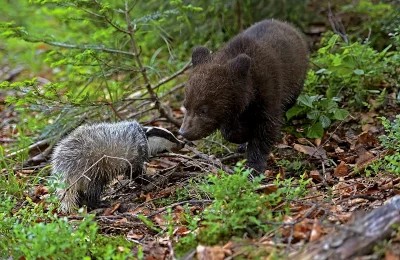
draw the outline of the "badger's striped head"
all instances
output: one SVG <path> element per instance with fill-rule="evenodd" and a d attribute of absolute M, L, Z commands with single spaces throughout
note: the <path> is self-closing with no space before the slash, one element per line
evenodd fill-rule
<path fill-rule="evenodd" d="M 166 151 L 177 151 L 183 148 L 185 144 L 185 143 L 179 140 L 169 131 L 163 128 L 157 127 L 143 127 L 144 130 L 149 144 L 149 155 L 152 156 L 156 155 L 158 153 Z"/>

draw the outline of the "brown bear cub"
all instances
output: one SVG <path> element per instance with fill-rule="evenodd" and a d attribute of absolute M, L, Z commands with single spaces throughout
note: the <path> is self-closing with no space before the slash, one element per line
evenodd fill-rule
<path fill-rule="evenodd" d="M 221 131 L 224 138 L 231 142 L 240 144 L 247 143 L 247 165 L 260 172 L 264 172 L 267 167 L 267 160 L 272 146 L 278 137 L 284 112 L 294 104 L 302 89 L 308 66 L 308 47 L 301 34 L 294 28 L 286 23 L 274 20 L 265 20 L 255 24 L 233 38 L 220 50 L 211 55 L 208 49 L 204 47 L 199 47 L 194 50 L 192 55 L 193 71 L 185 87 L 185 95 L 184 106 L 187 110 L 179 133 L 188 140 L 196 140 L 207 136 L 217 129 Z"/>

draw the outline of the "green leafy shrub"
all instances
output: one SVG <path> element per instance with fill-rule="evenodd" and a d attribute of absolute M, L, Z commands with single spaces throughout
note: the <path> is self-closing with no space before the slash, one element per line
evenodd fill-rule
<path fill-rule="evenodd" d="M 306 94 L 301 94 L 297 100 L 297 105 L 288 110 L 286 114 L 287 119 L 289 120 L 294 117 L 299 116 L 303 118 L 305 117 L 307 118 L 306 122 L 305 133 L 308 138 L 322 138 L 325 128 L 329 127 L 334 120 L 341 120 L 345 119 L 348 115 L 347 110 L 338 108 L 338 99 L 333 99 L 325 98 L 321 95 L 310 96 Z"/>
<path fill-rule="evenodd" d="M 351 106 L 362 106 L 366 104 L 365 102 L 371 93 L 380 93 L 380 83 L 388 73 L 390 59 L 387 58 L 393 54 L 387 51 L 393 46 L 390 45 L 380 52 L 376 51 L 370 47 L 368 43 L 362 44 L 358 42 L 347 44 L 337 35 L 333 35 L 329 38 L 322 41 L 323 46 L 316 53 L 312 60 L 318 70 L 311 72 L 306 83 L 306 89 L 314 88 L 318 91 L 324 92 L 325 96 L 330 99 L 335 98 L 340 98 Z"/>
<path fill-rule="evenodd" d="M 38 205 L 28 200 L 27 206 L 21 208 L 17 211 L 13 210 L 17 205 L 16 200 L 8 196 L 3 194 L 0 198 L 0 257 L 5 259 L 11 256 L 14 260 L 22 257 L 29 259 L 90 259 L 90 256 L 101 259 L 125 259 L 133 256 L 130 252 L 132 245 L 123 239 L 119 238 L 107 238 L 99 235 L 97 224 L 90 215 L 86 215 L 82 221 L 69 222 L 67 218 L 58 218 L 57 215 L 52 214 L 53 206 L 46 211 L 42 205 Z"/>
<path fill-rule="evenodd" d="M 347 44 L 337 34 L 327 33 L 320 43 L 321 48 L 311 57 L 312 68 L 308 73 L 305 83 L 304 94 L 300 95 L 295 106 L 287 111 L 286 116 L 288 120 L 295 118 L 301 118 L 305 126 L 305 133 L 308 138 L 322 138 L 325 129 L 331 125 L 335 120 L 342 120 L 348 116 L 348 109 L 358 109 L 366 107 L 373 109 L 382 103 L 386 95 L 386 89 L 382 87 L 382 82 L 387 82 L 395 87 L 398 77 L 396 68 L 400 63 L 399 54 L 395 51 L 389 51 L 394 48 L 390 44 L 383 51 L 376 51 L 367 43 L 362 44 L 358 42 Z M 373 106 L 367 102 L 373 95 L 377 95 L 376 102 Z M 392 35 L 393 43 L 396 47 L 398 43 L 397 34 L 397 30 Z"/>
<path fill-rule="evenodd" d="M 385 148 L 390 150 L 390 155 L 385 156 L 383 159 L 382 166 L 384 166 L 384 170 L 400 175 L 400 115 L 397 115 L 395 121 L 391 122 L 383 116 L 382 119 L 382 123 L 385 129 L 386 134 L 379 137 L 382 144 Z"/>
<path fill-rule="evenodd" d="M 198 243 L 212 245 L 230 238 L 233 236 L 239 237 L 247 232 L 252 236 L 266 232 L 274 228 L 273 226 L 264 224 L 263 221 L 279 220 L 280 215 L 272 212 L 271 209 L 282 202 L 284 198 L 289 199 L 294 199 L 307 195 L 307 191 L 306 186 L 310 180 L 301 179 L 295 186 L 292 178 L 282 181 L 276 180 L 275 184 L 279 189 L 275 192 L 267 195 L 254 192 L 260 187 L 263 176 L 255 177 L 253 181 L 248 180 L 252 171 L 244 168 L 243 163 L 239 162 L 235 168 L 235 173 L 231 175 L 221 171 L 218 175 L 209 175 L 206 180 L 208 184 L 201 185 L 201 189 L 213 199 L 213 203 L 202 212 L 200 221 L 189 221 L 191 224 L 190 230 L 194 230 L 199 226 L 199 231 L 197 235 L 192 234 L 181 239 L 177 245 L 180 250 L 192 248 Z M 290 211 L 288 206 L 286 212 Z"/>
<path fill-rule="evenodd" d="M 368 177 L 372 174 L 377 174 L 381 171 L 383 171 L 400 175 L 400 115 L 397 115 L 395 120 L 391 121 L 384 117 L 381 117 L 382 123 L 385 129 L 385 134 L 379 137 L 382 145 L 388 151 L 385 151 L 389 154 L 383 157 L 369 165 L 365 170 L 365 173 Z"/>
<path fill-rule="evenodd" d="M 369 37 L 371 44 L 378 49 L 382 49 L 386 45 L 388 38 L 388 33 L 392 32 L 395 27 L 400 21 L 398 14 L 400 10 L 400 6 L 394 3 L 392 4 L 381 1 L 377 2 L 366 0 L 361 0 L 359 1 L 354 1 L 350 4 L 341 7 L 341 9 L 348 17 L 350 25 L 346 28 L 348 36 L 352 39 L 363 38 Z"/>

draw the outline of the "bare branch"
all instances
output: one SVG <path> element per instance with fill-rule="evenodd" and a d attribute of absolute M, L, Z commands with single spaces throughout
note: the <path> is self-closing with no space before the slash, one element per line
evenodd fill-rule
<path fill-rule="evenodd" d="M 185 64 L 182 68 L 170 76 L 165 78 L 164 78 L 155 85 L 152 89 L 154 89 L 154 90 L 158 88 L 164 84 L 172 80 L 178 76 L 182 74 L 188 69 L 191 67 L 191 60 Z"/>
<path fill-rule="evenodd" d="M 53 42 L 42 39 L 40 40 L 31 40 L 27 39 L 27 41 L 32 42 L 42 42 L 47 44 L 50 45 L 58 47 L 74 49 L 89 50 L 95 50 L 102 51 L 110 53 L 115 53 L 127 55 L 131 56 L 135 56 L 135 53 L 120 50 L 108 48 L 108 47 L 89 45 L 77 45 L 59 42 Z"/>
<path fill-rule="evenodd" d="M 125 1 L 125 15 L 126 23 L 128 27 L 129 36 L 130 36 L 131 51 L 137 55 L 134 55 L 139 68 L 144 80 L 145 86 L 149 95 L 162 116 L 166 118 L 169 122 L 173 123 L 175 126 L 180 127 L 181 121 L 175 118 L 172 113 L 172 109 L 167 105 L 165 105 L 160 102 L 158 97 L 151 85 L 150 80 L 149 80 L 145 66 L 143 65 L 139 55 L 138 54 L 138 50 L 134 32 L 135 32 L 135 28 L 132 26 L 130 18 L 129 13 L 131 9 L 128 7 L 128 3 Z"/>

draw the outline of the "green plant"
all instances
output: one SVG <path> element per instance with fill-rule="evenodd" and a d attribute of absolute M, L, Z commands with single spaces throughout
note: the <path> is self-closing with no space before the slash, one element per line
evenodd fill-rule
<path fill-rule="evenodd" d="M 0 258 L 6 258 L 11 257 L 17 259 L 23 257 L 27 259 L 90 259 L 90 255 L 95 258 L 108 259 L 125 259 L 133 256 L 130 252 L 132 245 L 124 239 L 116 237 L 112 238 L 103 237 L 97 233 L 98 231 L 97 223 L 93 220 L 94 216 L 88 215 L 84 216 L 82 221 L 69 222 L 66 218 L 58 218 L 57 215 L 53 214 L 54 206 L 47 209 L 28 200 L 26 206 L 15 211 L 17 205 L 16 200 L 3 193 L 0 197 Z"/>
<path fill-rule="evenodd" d="M 326 128 L 330 126 L 333 121 L 338 120 L 342 120 L 348 116 L 348 109 L 366 107 L 373 109 L 382 104 L 387 94 L 386 88 L 382 88 L 382 82 L 386 81 L 394 85 L 397 78 L 396 64 L 400 64 L 399 56 L 397 52 L 391 50 L 393 45 L 389 45 L 381 51 L 376 51 L 370 46 L 369 42 L 363 43 L 356 42 L 348 44 L 337 35 L 330 32 L 325 34 L 320 43 L 320 47 L 316 53 L 311 57 L 312 68 L 308 73 L 305 83 L 304 94 L 299 96 L 296 105 L 286 112 L 286 116 L 288 120 L 295 118 L 301 118 L 305 126 L 305 135 L 310 138 L 321 138 Z M 395 46 L 398 46 L 397 32 L 392 33 L 392 41 Z M 373 103 L 370 104 L 366 101 L 370 100 L 372 95 L 378 95 Z M 344 105 L 347 109 L 342 108 Z"/>
<path fill-rule="evenodd" d="M 379 137 L 380 140 L 383 146 L 391 151 L 390 154 L 385 156 L 383 165 L 385 170 L 400 175 L 400 115 L 397 115 L 395 121 L 391 122 L 383 116 L 382 119 L 382 123 L 385 129 L 386 134 Z"/>
<path fill-rule="evenodd" d="M 212 204 L 208 207 L 198 216 L 193 217 L 189 214 L 183 215 L 186 220 L 186 225 L 192 232 L 181 238 L 175 247 L 179 255 L 182 255 L 195 247 L 198 243 L 209 245 L 213 245 L 234 237 L 239 237 L 245 233 L 254 236 L 273 230 L 276 227 L 269 225 L 265 225 L 263 221 L 274 221 L 282 219 L 280 213 L 275 213 L 270 210 L 287 198 L 287 202 L 283 208 L 288 215 L 290 212 L 290 201 L 301 197 L 307 195 L 308 190 L 306 187 L 311 179 L 305 179 L 305 175 L 302 175 L 300 180 L 296 184 L 293 178 L 280 181 L 278 176 L 274 184 L 279 188 L 276 192 L 266 195 L 255 192 L 260 186 L 264 176 L 256 177 L 251 182 L 249 179 L 251 171 L 245 168 L 243 162 L 240 162 L 236 165 L 234 174 L 227 174 L 221 171 L 216 175 L 209 175 L 206 179 L 207 184 L 201 185 L 200 188 L 213 199 Z"/>
<path fill-rule="evenodd" d="M 369 176 L 372 174 L 377 174 L 381 171 L 384 171 L 400 175 L 400 115 L 397 115 L 395 120 L 391 121 L 384 117 L 380 117 L 380 118 L 385 129 L 385 134 L 380 136 L 379 139 L 383 147 L 387 149 L 387 155 L 381 158 L 368 166 L 365 170 L 366 175 Z"/>
<path fill-rule="evenodd" d="M 206 209 L 202 214 L 201 226 L 197 240 L 202 243 L 209 244 L 214 244 L 232 236 L 239 236 L 245 232 L 250 232 L 253 236 L 260 231 L 265 232 L 271 229 L 272 227 L 262 224 L 263 221 L 273 219 L 277 216 L 272 213 L 269 209 L 280 203 L 285 196 L 281 196 L 286 193 L 286 197 L 293 198 L 302 195 L 307 191 L 304 187 L 306 180 L 299 186 L 303 188 L 292 189 L 290 185 L 292 179 L 289 179 L 282 183 L 277 179 L 276 184 L 279 188 L 277 192 L 266 195 L 254 192 L 261 184 L 264 176 L 255 177 L 253 181 L 249 180 L 251 171 L 243 167 L 243 163 L 238 163 L 235 169 L 235 174 L 231 175 L 221 172 L 217 175 L 210 175 L 207 179 L 208 184 L 201 187 L 203 191 L 211 195 L 214 200 L 211 206 Z"/>
<path fill-rule="evenodd" d="M 379 84 L 385 77 L 389 61 L 388 57 L 393 54 L 387 51 L 392 47 L 390 45 L 380 52 L 376 51 L 370 47 L 368 43 L 362 44 L 358 42 L 347 44 L 337 35 L 331 35 L 328 39 L 323 39 L 321 43 L 323 47 L 320 48 L 312 59 L 317 70 L 310 74 L 315 74 L 306 81 L 306 89 L 315 88 L 318 92 L 318 89 L 325 90 L 326 97 L 330 99 L 335 98 L 339 98 L 350 105 L 357 106 L 365 105 L 365 101 L 370 94 L 380 93 Z"/>
<path fill-rule="evenodd" d="M 216 156 L 219 156 L 228 154 L 235 150 L 237 147 L 237 145 L 229 142 L 224 139 L 220 131 L 216 131 L 211 134 L 202 140 L 198 143 L 197 148 L 202 152 L 208 154 L 212 154 Z"/>
<path fill-rule="evenodd" d="M 326 98 L 321 95 L 310 96 L 306 94 L 301 94 L 297 100 L 297 105 L 288 110 L 286 113 L 287 121 L 294 117 L 298 116 L 307 118 L 306 121 L 305 133 L 308 138 L 322 138 L 324 131 L 324 129 L 330 126 L 332 121 L 337 120 L 344 120 L 348 115 L 347 110 L 338 108 L 338 103 L 336 103 L 340 100 L 333 98 Z"/>
<path fill-rule="evenodd" d="M 364 38 L 369 37 L 369 41 L 378 49 L 384 48 L 388 39 L 388 33 L 392 31 L 395 25 L 399 24 L 400 20 L 397 14 L 400 8 L 397 4 L 392 4 L 381 1 L 378 2 L 366 0 L 361 0 L 359 1 L 352 1 L 352 3 L 341 7 L 341 10 L 345 13 L 344 17 L 349 16 L 350 18 L 350 24 L 345 28 L 350 39 Z"/>
<path fill-rule="evenodd" d="M 308 191 L 306 186 L 308 185 L 311 180 L 312 179 L 305 179 L 306 175 L 305 173 L 301 175 L 300 174 L 300 179 L 299 179 L 297 184 L 294 184 L 294 180 L 293 178 L 289 178 L 285 179 L 282 181 L 279 180 L 279 176 L 277 176 L 275 183 L 278 187 L 281 187 L 280 192 L 285 195 L 284 197 L 289 200 L 289 201 L 294 199 L 303 197 L 307 195 Z"/>

